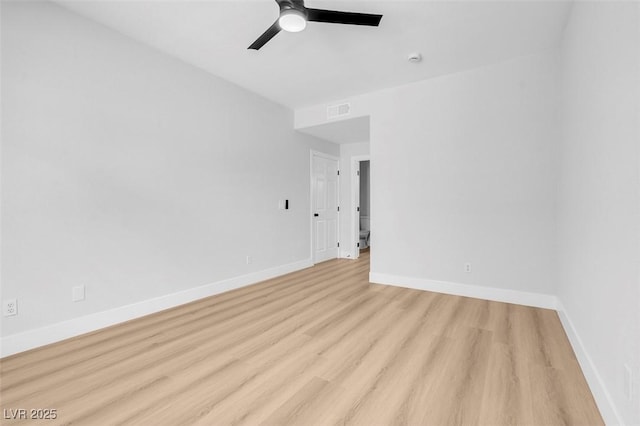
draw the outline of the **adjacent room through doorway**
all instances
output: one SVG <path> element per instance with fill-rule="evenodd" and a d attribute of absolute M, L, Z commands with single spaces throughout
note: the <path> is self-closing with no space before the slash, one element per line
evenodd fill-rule
<path fill-rule="evenodd" d="M 370 160 L 359 161 L 359 206 L 358 210 L 359 234 L 359 242 L 358 247 L 360 251 L 369 250 L 371 243 L 370 209 Z"/>

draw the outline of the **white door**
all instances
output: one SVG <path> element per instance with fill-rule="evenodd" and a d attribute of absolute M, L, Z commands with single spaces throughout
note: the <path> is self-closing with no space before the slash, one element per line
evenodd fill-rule
<path fill-rule="evenodd" d="M 339 163 L 337 159 L 313 153 L 311 166 L 312 192 L 312 239 L 314 263 L 320 262 L 338 257 L 339 244 L 338 239 L 339 197 Z"/>

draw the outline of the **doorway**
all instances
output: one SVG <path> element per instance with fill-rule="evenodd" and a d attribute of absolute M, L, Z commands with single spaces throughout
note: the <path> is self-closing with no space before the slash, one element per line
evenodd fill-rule
<path fill-rule="evenodd" d="M 352 211 L 351 224 L 352 239 L 354 258 L 358 258 L 361 250 L 368 250 L 371 245 L 371 227 L 370 204 L 370 160 L 369 155 L 351 156 L 353 174 L 352 181 L 352 197 L 354 204 Z"/>
<path fill-rule="evenodd" d="M 311 193 L 312 233 L 311 238 L 313 263 L 317 263 L 338 257 L 339 247 L 339 159 L 319 152 L 311 151 Z"/>
<path fill-rule="evenodd" d="M 371 229 L 370 224 L 370 175 L 369 170 L 370 160 L 360 161 L 359 176 L 359 244 L 356 244 L 360 251 L 365 250 L 369 250 Z"/>

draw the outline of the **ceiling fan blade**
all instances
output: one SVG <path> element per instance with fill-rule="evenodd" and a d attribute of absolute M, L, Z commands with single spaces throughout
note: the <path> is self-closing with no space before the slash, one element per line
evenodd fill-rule
<path fill-rule="evenodd" d="M 277 20 L 257 39 L 247 48 L 250 49 L 258 50 L 276 35 L 280 32 L 281 29 Z"/>
<path fill-rule="evenodd" d="M 378 26 L 383 15 L 349 12 L 306 8 L 308 15 L 308 21 L 343 24 L 374 26 Z"/>

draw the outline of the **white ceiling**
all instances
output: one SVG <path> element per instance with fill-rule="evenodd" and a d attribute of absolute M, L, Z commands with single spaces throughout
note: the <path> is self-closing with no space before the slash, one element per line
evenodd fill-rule
<path fill-rule="evenodd" d="M 143 1 L 56 0 L 67 8 L 281 104 L 294 108 L 330 101 L 383 88 L 391 87 L 439 75 L 456 72 L 547 49 L 558 45 L 570 8 L 570 3 L 559 1 L 432 1 L 306 0 L 309 7 L 384 14 L 379 28 L 312 23 L 301 33 L 280 33 L 259 51 L 246 49 L 278 16 L 278 6 L 274 0 L 197 1 L 193 0 Z M 424 59 L 419 65 L 407 62 L 408 53 L 420 51 Z"/>

